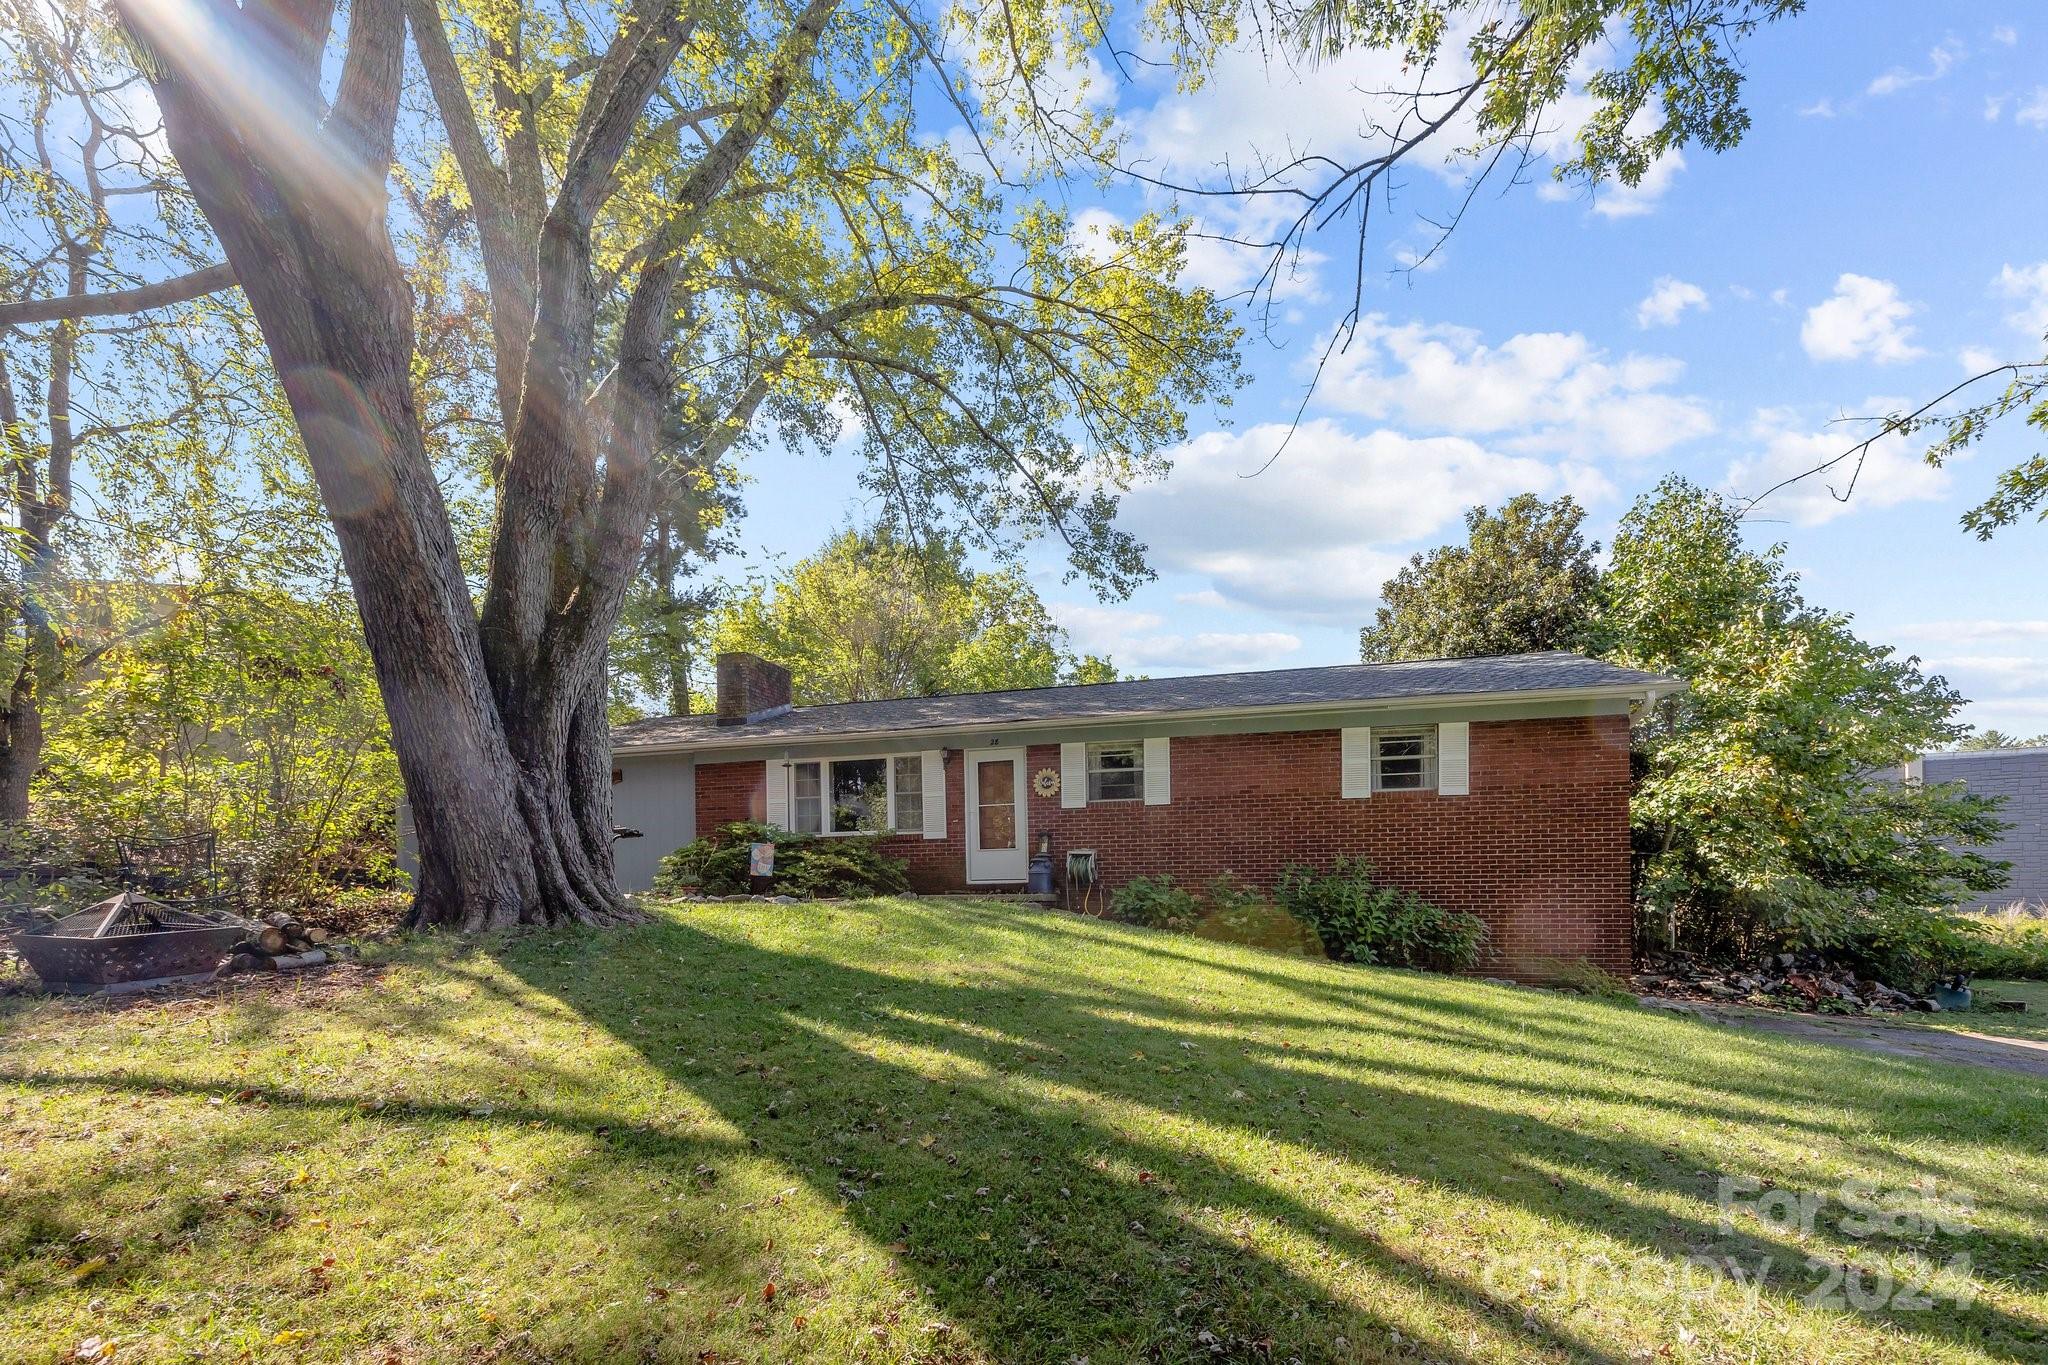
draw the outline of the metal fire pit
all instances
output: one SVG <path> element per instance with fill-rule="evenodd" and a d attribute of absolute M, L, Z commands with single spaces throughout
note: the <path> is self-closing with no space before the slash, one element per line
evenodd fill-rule
<path fill-rule="evenodd" d="M 78 993 L 169 982 L 211 974 L 232 946 L 248 934 L 248 926 L 227 912 L 182 909 L 124 891 L 85 910 L 60 919 L 51 928 L 19 932 L 12 937 L 15 948 L 50 990 Z"/>

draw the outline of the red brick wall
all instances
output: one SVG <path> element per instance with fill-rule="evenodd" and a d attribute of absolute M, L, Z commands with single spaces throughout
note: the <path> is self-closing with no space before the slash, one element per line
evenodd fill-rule
<path fill-rule="evenodd" d="M 943 840 L 927 840 L 920 835 L 892 835 L 882 841 L 890 856 L 905 860 L 912 887 L 925 892 L 968 890 L 964 870 L 965 818 L 962 753 L 954 749 L 944 754 L 948 836 Z M 765 817 L 765 767 L 761 761 L 722 764 L 699 762 L 696 768 L 697 833 L 700 838 L 722 824 L 743 820 L 762 821 Z"/>
<path fill-rule="evenodd" d="M 1393 882 L 1444 906 L 1471 911 L 1488 920 L 1493 957 L 1481 969 L 1506 975 L 1541 976 L 1544 962 L 1584 958 L 1615 972 L 1629 968 L 1628 719 L 1617 716 L 1476 723 L 1471 726 L 1471 795 L 1382 792 L 1362 801 L 1339 796 L 1339 733 L 1325 731 L 1177 738 L 1172 741 L 1171 804 L 1115 803 L 1064 810 L 1056 797 L 1029 796 L 1029 838 L 1051 831 L 1057 871 L 1068 848 L 1095 848 L 1107 889 L 1137 876 L 1168 873 L 1190 886 L 1227 871 L 1255 886 L 1270 886 L 1291 863 L 1326 864 L 1339 854 L 1364 854 Z M 947 839 L 895 836 L 886 841 L 892 855 L 908 859 L 913 886 L 925 891 L 965 890 L 962 754 L 947 752 Z M 731 820 L 762 817 L 763 765 L 699 763 L 696 770 L 699 833 Z M 1057 744 L 1029 747 L 1025 777 L 1060 764 Z"/>
<path fill-rule="evenodd" d="M 765 821 L 765 768 L 761 762 L 739 763 L 707 763 L 700 761 L 695 767 L 695 800 L 697 835 L 701 837 L 721 825 L 741 821 Z"/>

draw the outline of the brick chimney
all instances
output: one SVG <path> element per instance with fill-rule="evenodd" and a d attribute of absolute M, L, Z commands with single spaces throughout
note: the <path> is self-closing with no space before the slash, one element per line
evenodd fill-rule
<path fill-rule="evenodd" d="M 749 653 L 725 652 L 717 655 L 716 666 L 717 725 L 741 725 L 767 719 L 791 710 L 792 687 L 790 670 Z"/>

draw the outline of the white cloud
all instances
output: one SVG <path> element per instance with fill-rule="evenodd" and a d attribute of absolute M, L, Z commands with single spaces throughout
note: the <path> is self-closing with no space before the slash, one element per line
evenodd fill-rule
<path fill-rule="evenodd" d="M 1147 673 L 1244 671 L 1283 666 L 1287 661 L 1284 656 L 1300 651 L 1303 641 L 1291 632 L 1206 632 L 1144 636 L 1131 639 L 1113 656 L 1126 667 Z"/>
<path fill-rule="evenodd" d="M 1638 328 L 1675 325 L 1688 307 L 1695 307 L 1704 310 L 1710 307 L 1706 292 L 1697 285 L 1669 276 L 1663 276 L 1656 281 L 1651 292 L 1639 304 L 1635 313 Z"/>
<path fill-rule="evenodd" d="M 1958 363 L 1966 374 L 1982 374 L 2000 363 L 1996 354 L 1987 348 L 1972 346 L 1961 348 L 1958 354 Z"/>
<path fill-rule="evenodd" d="M 1996 710 L 1985 714 L 2002 717 L 2048 718 L 2048 696 L 2036 696 L 2031 697 L 2001 698 L 1996 704 Z M 2003 724 L 1995 722 L 1988 724 L 1978 721 L 1979 728 L 2019 728 L 2008 721 Z M 1973 717 L 1980 713 L 1972 712 Z"/>
<path fill-rule="evenodd" d="M 1409 100 L 1398 91 L 1415 89 L 1418 75 L 1404 69 L 1401 53 L 1358 44 L 1327 62 L 1294 61 L 1278 49 L 1249 42 L 1219 53 L 1198 90 L 1169 90 L 1131 118 L 1131 154 L 1147 172 L 1169 178 L 1220 180 L 1228 167 L 1238 172 L 1283 165 L 1297 157 L 1314 154 L 1354 160 L 1384 149 L 1387 139 L 1374 130 L 1394 123 Z M 1451 89 L 1469 72 L 1461 40 L 1444 43 L 1445 59 L 1429 82 L 1431 89 Z M 1433 153 L 1471 143 L 1474 113 L 1438 133 Z M 1437 155 L 1425 155 L 1414 164 L 1457 178 Z M 1455 101 L 1449 96 L 1425 104 L 1434 112 L 1448 109 Z M 1303 174 L 1320 179 L 1328 167 L 1310 167 Z"/>
<path fill-rule="evenodd" d="M 1859 460 L 1850 458 L 1771 493 L 1759 507 L 1760 516 L 1788 518 L 1802 525 L 1820 525 L 1854 510 L 1885 507 L 1941 497 L 1947 490 L 1948 470 L 1928 465 L 1921 457 L 1921 448 L 1895 433 L 1875 441 Z M 1782 480 L 1807 473 L 1846 454 L 1866 432 L 1853 423 L 1844 423 L 1816 432 L 1801 428 L 1790 411 L 1768 408 L 1759 412 L 1750 432 L 1760 448 L 1757 454 L 1733 462 L 1726 483 L 1737 497 L 1755 497 Z M 1896 400 L 1872 398 L 1867 410 L 1879 413 L 1897 408 Z"/>
<path fill-rule="evenodd" d="M 1575 487 L 1590 497 L 1601 493 L 1596 474 L 1498 453 L 1458 436 L 1414 437 L 1382 429 L 1359 435 L 1330 419 L 1312 419 L 1292 431 L 1279 424 L 1258 425 L 1239 433 L 1209 432 L 1174 450 L 1175 471 L 1164 483 L 1142 486 L 1126 496 L 1121 520 L 1148 543 L 1156 563 L 1205 578 L 1218 599 L 1305 619 L 1359 620 L 1377 598 L 1380 586 L 1405 560 L 1396 548 L 1436 535 L 1472 503 L 1493 503 L 1521 492 Z"/>
<path fill-rule="evenodd" d="M 2015 114 L 2015 121 L 2019 124 L 2036 128 L 2048 128 L 2048 86 L 2041 86 L 2036 88 Z"/>
<path fill-rule="evenodd" d="M 1186 244 L 1186 257 L 1180 280 L 1185 284 L 1203 287 L 1226 299 L 1256 290 L 1262 299 L 1269 291 L 1274 300 L 1315 301 L 1324 296 L 1318 282 L 1320 269 L 1327 259 L 1323 253 L 1304 246 L 1276 256 L 1273 248 L 1250 244 L 1259 239 L 1242 237 L 1224 225 L 1198 221 Z"/>
<path fill-rule="evenodd" d="M 2011 97 L 2007 95 L 1993 95 L 1985 97 L 1983 105 L 1983 118 L 1989 122 L 1997 122 L 2001 117 L 2004 109 Z"/>
<path fill-rule="evenodd" d="M 1896 633 L 1905 639 L 1949 644 L 2004 640 L 2036 639 L 2048 641 L 2048 619 L 1995 619 L 1977 618 L 1915 623 L 1900 627 Z"/>
<path fill-rule="evenodd" d="M 1943 657 L 1938 670 L 1945 676 L 1968 685 L 1970 691 L 1990 690 L 2009 694 L 2024 692 L 2038 686 L 2048 671 L 2048 662 L 2036 657 L 2000 655 L 1957 655 Z"/>
<path fill-rule="evenodd" d="M 1832 99 L 1823 97 L 1797 109 L 1798 116 L 1828 119 L 1836 118 L 1838 111 Z"/>
<path fill-rule="evenodd" d="M 2014 46 L 2018 40 L 2018 33 L 2016 27 L 2009 25 L 1998 25 L 1993 27 L 1990 33 L 1991 40 L 1996 44 L 2002 46 Z"/>
<path fill-rule="evenodd" d="M 1221 594 L 1212 589 L 1203 589 L 1196 591 L 1176 594 L 1175 599 L 1180 604 L 1209 609 L 1221 609 L 1230 605 Z"/>
<path fill-rule="evenodd" d="M 1132 633 L 1157 630 L 1165 624 L 1165 618 L 1157 613 L 1132 608 L 1084 603 L 1053 602 L 1048 605 L 1048 611 L 1079 647 L 1087 651 L 1098 652 L 1125 639 Z"/>
<path fill-rule="evenodd" d="M 1916 358 L 1925 352 L 1911 344 L 1913 329 L 1907 322 L 1915 307 L 1901 299 L 1893 282 L 1850 273 L 1839 275 L 1832 297 L 1809 309 L 1801 333 L 1802 344 L 1810 358 L 1823 361 L 1869 359 L 1879 363 L 1896 363 Z"/>
<path fill-rule="evenodd" d="M 1114 255 L 1115 247 L 1112 237 L 1113 232 L 1125 226 L 1124 220 L 1108 210 L 1098 207 L 1089 207 L 1074 215 L 1068 227 L 1067 240 L 1072 247 L 1095 261 L 1106 261 Z"/>
<path fill-rule="evenodd" d="M 1400 51 L 1360 43 L 1327 61 L 1306 61 L 1255 35 L 1217 55 L 1195 90 L 1164 87 L 1167 60 L 1138 78 L 1159 91 L 1148 107 L 1127 114 L 1125 160 L 1134 170 L 1172 185 L 1215 187 L 1257 180 L 1269 191 L 1317 191 L 1329 184 L 1336 166 L 1357 166 L 1391 149 L 1393 128 L 1410 130 L 1435 117 L 1448 120 L 1403 167 L 1458 187 L 1485 167 L 1465 150 L 1481 146 L 1478 103 L 1460 105 L 1460 94 L 1473 77 L 1467 49 L 1477 21 L 1454 23 L 1441 45 L 1438 63 L 1426 73 L 1407 65 Z M 1601 105 L 1582 88 L 1609 50 L 1591 50 L 1569 76 L 1569 88 L 1546 109 L 1542 130 L 1528 148 L 1537 161 L 1568 160 L 1585 125 Z M 1280 193 L 1205 203 L 1203 212 L 1235 236 L 1263 240 L 1284 234 L 1303 204 Z M 1593 192 L 1593 211 L 1613 218 L 1649 213 L 1686 165 L 1676 150 L 1650 166 L 1639 186 L 1601 185 Z M 1546 197 L 1568 197 L 1576 191 L 1545 179 L 1539 191 Z M 1400 268 L 1410 268 L 1424 253 L 1412 247 L 1394 252 Z M 1630 131 L 1647 132 L 1658 116 L 1648 109 Z M 1349 234 L 1356 220 L 1343 218 L 1334 230 Z M 1165 59 L 1164 47 L 1144 55 Z"/>
<path fill-rule="evenodd" d="M 1931 49 L 1928 55 L 1928 66 L 1923 72 L 1895 66 L 1871 81 L 1865 92 L 1871 96 L 1884 97 L 1918 85 L 1933 82 L 1947 75 L 1966 54 L 1966 48 L 1959 40 L 1951 37 Z"/>
<path fill-rule="evenodd" d="M 1082 652 L 1110 655 L 1122 669 L 1154 674 L 1200 671 L 1231 671 L 1274 666 L 1303 647 L 1300 637 L 1287 631 L 1209 632 L 1182 633 L 1163 629 L 1166 619 L 1156 613 L 1140 609 L 1081 603 L 1053 602 L 1047 608 Z"/>
<path fill-rule="evenodd" d="M 1269 291 L 1274 300 L 1312 301 L 1322 296 L 1315 277 L 1325 258 L 1321 253 L 1305 248 L 1290 252 L 1276 263 L 1272 250 L 1247 243 L 1225 227 L 1195 220 L 1185 241 L 1185 256 L 1178 280 L 1182 286 L 1206 288 L 1223 300 L 1244 296 L 1256 287 L 1262 296 Z M 1114 232 L 1129 225 L 1125 219 L 1102 207 L 1092 206 L 1075 214 L 1069 226 L 1069 240 L 1075 249 L 1100 262 L 1115 255 Z"/>
<path fill-rule="evenodd" d="M 1654 212 L 1658 202 L 1672 186 L 1679 172 L 1685 169 L 1687 163 L 1682 153 L 1674 150 L 1652 162 L 1637 185 L 1630 186 L 1615 182 L 1604 183 L 1594 191 L 1593 212 L 1611 218 L 1636 217 Z"/>
<path fill-rule="evenodd" d="M 1432 241 L 1419 246 L 1405 243 L 1395 245 L 1392 253 L 1397 265 L 1403 270 L 1421 274 L 1433 273 L 1446 263 L 1449 253 L 1441 241 Z"/>
<path fill-rule="evenodd" d="M 1993 284 L 2002 296 L 2019 301 L 2019 307 L 2007 315 L 2008 321 L 2034 338 L 2048 334 L 2048 260 L 2019 268 L 2007 263 Z"/>
<path fill-rule="evenodd" d="M 1578 333 L 1523 333 L 1490 347 L 1473 328 L 1415 323 L 1390 326 L 1380 314 L 1364 318 L 1347 352 L 1330 358 L 1317 399 L 1326 406 L 1381 419 L 1396 417 L 1421 428 L 1463 434 L 1508 434 L 1504 443 L 1512 450 L 1637 457 L 1656 454 L 1713 430 L 1714 422 L 1704 405 L 1695 398 L 1663 391 L 1682 374 L 1683 364 L 1669 357 L 1630 355 L 1614 358 Z"/>

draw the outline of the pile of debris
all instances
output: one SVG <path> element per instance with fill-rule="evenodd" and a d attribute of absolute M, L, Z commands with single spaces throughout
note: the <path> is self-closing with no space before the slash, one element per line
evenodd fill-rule
<path fill-rule="evenodd" d="M 1631 980 L 1638 994 L 1743 1003 L 1812 1012 L 1841 1013 L 1935 1011 L 1938 1007 L 1935 1001 L 1871 979 L 1813 953 L 1778 953 L 1752 968 L 1713 966 L 1681 953 L 1652 953 Z"/>
<path fill-rule="evenodd" d="M 275 911 L 263 915 L 249 936 L 231 947 L 230 956 L 217 973 L 289 971 L 322 965 L 331 960 L 327 947 L 331 937 L 326 929 L 307 925 L 285 911 Z"/>

